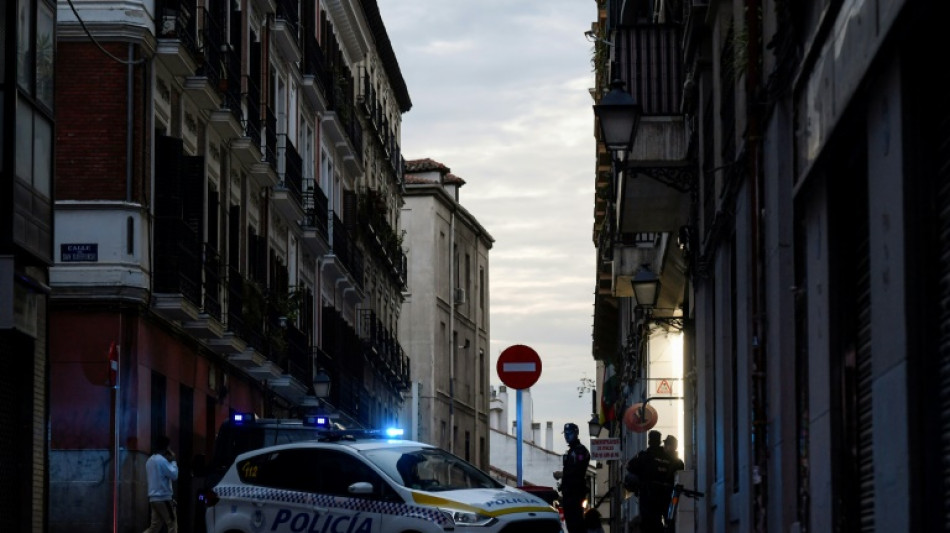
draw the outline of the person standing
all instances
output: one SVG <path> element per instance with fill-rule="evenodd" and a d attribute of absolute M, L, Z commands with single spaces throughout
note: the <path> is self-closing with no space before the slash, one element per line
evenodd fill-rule
<path fill-rule="evenodd" d="M 170 449 L 170 441 L 168 437 L 163 435 L 156 439 L 156 446 L 150 458 L 146 462 L 147 481 L 150 510 L 150 524 L 144 533 L 159 533 L 164 525 L 168 533 L 177 533 L 177 525 L 176 506 L 173 496 L 173 489 L 172 482 L 178 479 L 179 472 L 174 452 Z"/>
<path fill-rule="evenodd" d="M 587 494 L 587 486 L 586 475 L 590 459 L 590 454 L 588 450 L 578 439 L 579 432 L 577 424 L 567 423 L 564 427 L 563 433 L 569 448 L 567 453 L 563 455 L 563 469 L 554 473 L 554 477 L 561 481 L 560 485 L 562 497 L 560 502 L 564 515 L 564 521 L 569 533 L 583 533 L 587 532 L 584 520 L 583 502 Z"/>
<path fill-rule="evenodd" d="M 676 472 L 685 470 L 685 465 L 683 460 L 678 457 L 678 439 L 672 435 L 668 435 L 663 441 L 663 449 L 666 453 L 670 461 L 669 474 L 669 482 L 671 485 L 675 483 L 676 479 Z"/>
<path fill-rule="evenodd" d="M 663 450 L 667 455 L 670 462 L 669 467 L 667 484 L 671 487 L 676 483 L 676 473 L 685 469 L 685 465 L 683 460 L 678 457 L 678 439 L 672 435 L 668 435 L 663 441 Z M 668 509 L 670 505 L 672 496 L 672 491 L 666 491 L 667 497 L 666 508 Z M 667 528 L 671 531 L 668 533 L 675 533 L 675 529 Z"/>
<path fill-rule="evenodd" d="M 664 528 L 662 520 L 667 511 L 673 486 L 669 482 L 670 460 L 668 455 L 661 445 L 661 432 L 653 430 L 648 433 L 648 447 L 640 452 L 627 463 L 627 470 L 637 478 L 642 533 L 662 533 Z"/>

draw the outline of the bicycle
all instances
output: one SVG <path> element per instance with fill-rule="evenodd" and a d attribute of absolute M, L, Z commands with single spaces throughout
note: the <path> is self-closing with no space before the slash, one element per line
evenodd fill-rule
<path fill-rule="evenodd" d="M 667 533 L 675 533 L 676 517 L 681 495 L 697 499 L 704 497 L 704 492 L 687 489 L 680 483 L 673 485 L 670 503 L 667 513 L 663 521 L 664 527 L 663 531 Z"/>

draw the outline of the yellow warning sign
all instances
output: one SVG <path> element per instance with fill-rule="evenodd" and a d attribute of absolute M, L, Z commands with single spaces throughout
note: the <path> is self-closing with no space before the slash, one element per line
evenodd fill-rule
<path fill-rule="evenodd" d="M 657 387 L 656 392 L 658 394 L 669 395 L 673 394 L 672 388 L 668 380 L 662 379 Z"/>

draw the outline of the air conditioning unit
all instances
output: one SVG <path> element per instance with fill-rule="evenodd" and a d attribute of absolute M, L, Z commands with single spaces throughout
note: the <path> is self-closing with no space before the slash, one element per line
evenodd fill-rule
<path fill-rule="evenodd" d="M 466 293 L 464 288 L 456 288 L 455 291 L 454 300 L 455 304 L 462 304 L 466 303 Z"/>

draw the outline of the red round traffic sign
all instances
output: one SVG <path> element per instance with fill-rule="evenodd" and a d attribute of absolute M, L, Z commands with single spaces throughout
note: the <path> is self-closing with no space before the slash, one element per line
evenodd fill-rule
<path fill-rule="evenodd" d="M 536 351 L 526 345 L 514 345 L 505 349 L 499 356 L 496 366 L 496 370 L 499 377 L 504 384 L 514 389 L 527 389 L 536 383 L 540 376 L 542 368 L 541 360 Z"/>
<path fill-rule="evenodd" d="M 658 414 L 655 408 L 649 404 L 637 403 L 627 408 L 624 414 L 623 419 L 625 425 L 629 430 L 640 433 L 647 431 L 655 426 L 658 421 Z"/>

